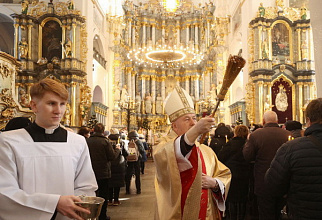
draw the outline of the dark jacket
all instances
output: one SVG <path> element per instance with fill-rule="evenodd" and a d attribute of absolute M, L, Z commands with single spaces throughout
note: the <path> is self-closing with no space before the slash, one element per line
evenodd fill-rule
<path fill-rule="evenodd" d="M 111 161 L 115 159 L 120 153 L 120 149 L 113 149 L 112 145 L 111 145 L 106 137 L 102 134 L 94 133 L 90 138 L 86 139 L 89 149 L 92 165 L 95 175 L 97 180 L 110 178 L 111 176 Z"/>
<path fill-rule="evenodd" d="M 242 150 L 247 139 L 240 137 L 234 137 L 225 145 L 218 155 L 218 159 L 230 169 L 232 174 L 232 178 L 227 199 L 226 202 L 246 202 L 248 197 L 249 186 L 250 168 L 250 163 L 246 162 L 243 155 Z"/>
<path fill-rule="evenodd" d="M 287 200 L 289 212 L 294 220 L 299 219 L 311 220 L 314 219 L 322 219 L 322 124 L 314 124 L 307 128 L 304 135 L 307 137 L 297 138 L 282 145 L 282 146 L 277 152 L 265 177 L 265 180 L 272 194 L 279 196 L 287 195 Z M 315 145 L 307 136 L 311 135 L 315 137 L 319 145 Z"/>
<path fill-rule="evenodd" d="M 120 142 L 121 152 L 115 160 L 111 161 L 111 177 L 109 180 L 109 187 L 123 187 L 125 184 L 125 180 L 126 164 L 125 157 L 129 156 L 128 155 L 128 153 L 124 147 L 124 143 L 122 142 Z M 107 137 L 111 140 L 111 143 L 113 147 L 114 150 L 119 139 L 120 134 L 111 134 Z"/>
<path fill-rule="evenodd" d="M 217 156 L 220 151 L 221 151 L 223 147 L 226 143 L 226 136 L 228 140 L 232 137 L 231 134 L 230 130 L 225 126 L 219 126 L 215 131 L 215 133 L 210 143 L 210 146 L 216 154 Z"/>
<path fill-rule="evenodd" d="M 264 183 L 264 177 L 267 170 L 279 147 L 288 140 L 288 138 L 291 134 L 290 132 L 279 127 L 277 123 L 266 123 L 263 128 L 257 130 L 250 134 L 249 139 L 246 143 L 243 149 L 243 154 L 246 161 L 255 161 L 254 166 L 254 193 L 259 196 L 269 195 Z"/>

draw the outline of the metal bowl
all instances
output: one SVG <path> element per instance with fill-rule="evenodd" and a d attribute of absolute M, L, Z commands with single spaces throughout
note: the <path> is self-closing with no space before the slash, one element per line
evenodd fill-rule
<path fill-rule="evenodd" d="M 81 217 L 86 220 L 93 220 L 97 218 L 100 214 L 102 206 L 105 200 L 105 199 L 98 197 L 82 196 L 78 197 L 83 201 L 81 202 L 75 202 L 75 204 L 81 207 L 88 209 L 91 213 L 89 214 L 77 211 L 77 214 Z"/>

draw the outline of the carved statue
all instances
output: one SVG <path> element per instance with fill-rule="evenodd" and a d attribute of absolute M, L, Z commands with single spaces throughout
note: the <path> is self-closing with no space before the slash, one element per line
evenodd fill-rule
<path fill-rule="evenodd" d="M 69 58 L 73 57 L 72 56 L 72 43 L 70 39 L 71 38 L 67 38 L 66 43 L 65 42 L 63 49 L 64 47 L 64 52 L 66 57 Z"/>
<path fill-rule="evenodd" d="M 70 0 L 67 2 L 68 6 L 69 11 L 70 10 L 74 10 L 74 4 L 73 0 Z"/>
<path fill-rule="evenodd" d="M 263 59 L 267 59 L 268 58 L 267 47 L 268 47 L 267 44 L 267 40 L 265 39 L 263 43 L 262 41 L 262 57 Z"/>
<path fill-rule="evenodd" d="M 301 49 L 302 61 L 304 59 L 308 59 L 308 48 L 307 41 L 305 40 L 302 42 Z"/>
<path fill-rule="evenodd" d="M 258 9 L 259 15 L 259 17 L 264 17 L 265 15 L 265 8 L 263 7 L 263 3 L 260 3 L 260 5 Z"/>
<path fill-rule="evenodd" d="M 66 126 L 70 126 L 71 113 L 70 110 L 70 105 L 68 102 L 66 105 L 66 108 L 64 116 L 64 125 Z"/>
<path fill-rule="evenodd" d="M 277 110 L 282 111 L 280 112 L 285 112 L 287 110 L 288 106 L 287 93 L 286 95 L 285 90 L 282 84 L 281 86 L 280 84 L 279 88 L 279 92 L 276 96 L 275 102 Z"/>
<path fill-rule="evenodd" d="M 137 92 L 135 99 L 136 113 L 141 113 L 141 100 L 142 102 L 140 94 L 138 93 Z"/>
<path fill-rule="evenodd" d="M 269 111 L 273 109 L 271 108 L 275 105 L 270 105 L 270 96 L 268 95 L 267 94 L 266 99 L 264 105 L 264 112 L 267 111 Z"/>
<path fill-rule="evenodd" d="M 19 43 L 18 46 L 20 54 L 20 58 L 27 58 L 28 50 L 28 44 L 25 38 L 23 37 Z"/>
<path fill-rule="evenodd" d="M 149 93 L 148 93 L 145 98 L 145 111 L 147 114 L 151 114 L 152 112 L 152 98 Z"/>
<path fill-rule="evenodd" d="M 26 92 L 24 88 L 23 88 L 19 91 L 20 99 L 19 97 L 19 102 L 22 107 L 28 107 L 26 108 L 30 107 L 29 100 L 29 96 Z"/>
<path fill-rule="evenodd" d="M 156 98 L 156 113 L 158 114 L 162 114 L 163 112 L 163 101 L 161 96 L 160 95 L 159 93 Z"/>
<path fill-rule="evenodd" d="M 119 108 L 118 107 L 118 103 L 120 100 L 120 92 L 121 94 L 120 89 L 120 85 L 118 82 L 115 84 L 114 91 L 114 95 L 115 107 Z"/>
<path fill-rule="evenodd" d="M 129 99 L 129 95 L 127 91 L 127 87 L 128 86 L 124 85 L 121 91 L 121 102 L 120 100 L 121 106 L 122 106 L 126 108 L 127 108 L 127 106 Z"/>
<path fill-rule="evenodd" d="M 27 0 L 23 0 L 21 3 L 21 8 L 22 6 L 21 13 L 23 14 L 27 14 L 28 10 L 28 8 L 29 2 Z"/>
<path fill-rule="evenodd" d="M 302 20 L 306 20 L 307 18 L 307 8 L 303 6 L 303 7 L 300 8 L 301 21 Z"/>
<path fill-rule="evenodd" d="M 46 63 L 48 62 L 47 58 L 41 57 L 37 62 L 37 64 L 42 65 L 48 64 Z"/>

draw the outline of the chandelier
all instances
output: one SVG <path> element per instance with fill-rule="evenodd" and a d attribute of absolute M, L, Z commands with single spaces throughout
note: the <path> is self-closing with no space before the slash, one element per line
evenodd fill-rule
<path fill-rule="evenodd" d="M 160 2 L 163 7 L 164 7 L 167 12 L 174 12 L 178 9 L 176 8 L 179 8 L 182 3 L 180 0 L 163 0 Z"/>
<path fill-rule="evenodd" d="M 153 48 L 152 46 L 135 49 L 130 50 L 127 55 L 129 60 L 135 62 L 136 65 L 141 66 L 155 68 L 170 68 L 191 67 L 200 64 L 204 57 L 203 53 L 193 47 L 182 47 L 184 46 L 177 47 L 175 44 L 173 47 L 168 45 L 158 45 Z"/>

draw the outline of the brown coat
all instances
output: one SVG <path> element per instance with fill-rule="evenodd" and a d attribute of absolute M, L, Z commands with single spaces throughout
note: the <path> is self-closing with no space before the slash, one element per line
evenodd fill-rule
<path fill-rule="evenodd" d="M 288 131 L 280 128 L 277 123 L 266 123 L 262 129 L 258 129 L 251 134 L 244 147 L 243 152 L 244 157 L 246 161 L 254 161 L 254 176 L 255 194 L 261 196 L 265 195 L 267 192 L 264 182 L 264 177 L 267 170 L 279 147 L 288 140 L 288 136 L 292 134 Z"/>

